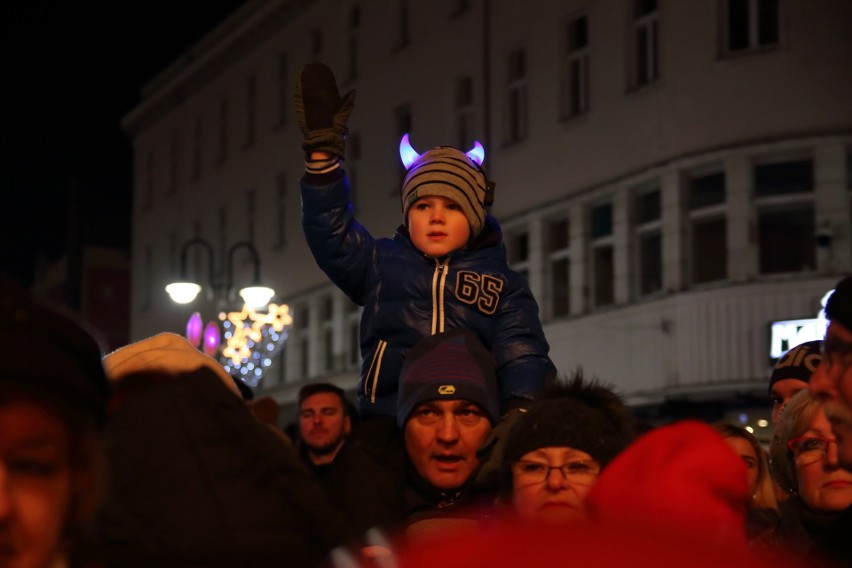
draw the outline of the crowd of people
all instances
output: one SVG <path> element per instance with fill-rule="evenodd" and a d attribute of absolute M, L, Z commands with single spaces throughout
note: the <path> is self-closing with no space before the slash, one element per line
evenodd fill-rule
<path fill-rule="evenodd" d="M 0 335 L 16 355 L 0 378 L 0 563 L 5 567 L 100 566 L 426 566 L 513 566 L 535 562 L 561 563 L 566 554 L 611 565 L 696 565 L 840 567 L 852 562 L 852 360 L 852 276 L 840 281 L 826 308 L 830 324 L 818 353 L 821 361 L 781 358 L 771 376 L 767 405 L 777 396 L 773 387 L 795 375 L 801 383 L 782 406 L 768 452 L 749 432 L 735 425 L 688 420 L 662 426 L 639 424 L 613 388 L 581 373 L 551 381 L 543 393 L 523 407 L 502 410 L 494 359 L 471 331 L 453 330 L 425 338 L 409 352 L 400 374 L 396 417 L 360 417 L 343 390 L 329 383 L 308 383 L 299 395 L 299 420 L 292 439 L 262 417 L 222 366 L 175 334 L 160 334 L 103 356 L 93 332 L 69 315 L 40 303 L 7 279 L 0 284 Z"/>
<path fill-rule="evenodd" d="M 768 396 L 775 432 L 768 452 L 749 431 L 731 424 L 686 420 L 664 425 L 639 423 L 611 384 L 584 375 L 580 366 L 569 377 L 556 374 L 531 292 L 507 264 L 498 223 L 486 211 L 495 191 L 481 166 L 485 154 L 478 144 L 470 153 L 443 146 L 418 155 L 404 138 L 400 153 L 407 170 L 401 188 L 403 223 L 392 239 L 375 239 L 354 219 L 343 163 L 347 121 L 355 93 L 340 96 L 329 68 L 314 63 L 301 71 L 297 84 L 296 111 L 304 133 L 303 221 L 307 240 L 322 270 L 364 310 L 361 328 L 362 372 L 354 401 L 337 384 L 309 383 L 298 393 L 298 423 L 285 433 L 274 399 L 260 398 L 178 334 L 162 333 L 103 355 L 93 330 L 60 309 L 44 305 L 8 279 L 0 279 L 0 337 L 11 356 L 0 376 L 0 566 L 12 568 L 151 566 L 441 567 L 560 565 L 577 562 L 608 566 L 852 566 L 852 309 L 852 276 L 842 279 L 826 304 L 826 339 L 794 347 L 777 362 L 769 378 Z"/>

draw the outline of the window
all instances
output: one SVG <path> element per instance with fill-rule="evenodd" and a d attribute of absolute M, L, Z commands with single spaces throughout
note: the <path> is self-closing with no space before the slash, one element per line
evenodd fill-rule
<path fill-rule="evenodd" d="M 397 28 L 398 32 L 397 43 L 397 49 L 401 49 L 407 47 L 410 43 L 410 9 L 409 0 L 397 0 L 398 14 L 398 24 Z"/>
<path fill-rule="evenodd" d="M 285 384 L 287 379 L 288 373 L 287 371 L 288 359 L 287 355 L 288 351 L 288 345 L 286 342 L 281 348 L 279 352 L 278 361 L 278 384 Z"/>
<path fill-rule="evenodd" d="M 411 131 L 413 124 L 413 119 L 411 109 L 409 104 L 405 104 L 397 107 L 393 110 L 395 130 L 394 144 L 397 146 L 403 135 Z M 397 164 L 398 172 L 397 181 L 401 183 L 406 171 L 404 166 L 399 158 L 399 154 L 394 151 L 394 163 Z M 391 195 L 397 195 L 399 192 L 399 184 L 392 186 Z"/>
<path fill-rule="evenodd" d="M 179 260 L 178 256 L 179 254 L 177 240 L 177 236 L 174 232 L 170 232 L 168 237 L 169 261 L 169 274 L 172 276 L 180 276 Z"/>
<path fill-rule="evenodd" d="M 245 146 L 250 147 L 255 143 L 256 135 L 257 105 L 257 78 L 255 74 L 248 77 L 246 85 L 246 135 Z"/>
<path fill-rule="evenodd" d="M 450 16 L 452 18 L 460 17 L 462 15 L 470 11 L 471 5 L 471 0 L 454 0 Z"/>
<path fill-rule="evenodd" d="M 228 256 L 227 226 L 227 210 L 226 206 L 222 205 L 217 209 L 217 233 L 219 240 L 218 246 L 219 252 L 219 266 L 221 271 L 227 270 Z M 221 277 L 222 273 L 216 276 Z"/>
<path fill-rule="evenodd" d="M 152 297 L 151 293 L 153 288 L 153 250 L 150 245 L 146 245 L 144 249 L 144 256 L 142 280 L 143 281 L 142 290 L 141 307 L 145 312 L 151 305 Z"/>
<path fill-rule="evenodd" d="M 286 232 L 287 226 L 287 176 L 284 171 L 276 176 L 275 199 L 276 225 L 275 223 L 275 236 L 273 245 L 276 249 L 285 246 L 287 241 L 287 236 Z"/>
<path fill-rule="evenodd" d="M 176 194 L 179 182 L 178 177 L 178 140 L 177 133 L 173 132 L 170 139 L 169 158 L 169 174 L 168 195 Z"/>
<path fill-rule="evenodd" d="M 754 182 L 755 206 L 757 211 L 760 269 L 761 274 L 813 271 L 816 267 L 815 234 L 815 217 L 813 199 L 813 163 L 810 159 L 757 164 L 754 168 Z"/>
<path fill-rule="evenodd" d="M 659 78 L 658 55 L 659 20 L 656 0 L 634 0 L 633 38 L 634 60 L 634 73 L 633 80 L 634 86 L 638 88 L 653 82 Z"/>
<path fill-rule="evenodd" d="M 755 197 L 762 197 L 813 192 L 813 166 L 810 160 L 796 161 L 758 165 L 754 169 Z"/>
<path fill-rule="evenodd" d="M 323 350 L 323 358 L 322 365 L 324 371 L 328 372 L 336 370 L 334 351 L 334 300 L 332 295 L 329 294 L 321 298 L 320 305 L 322 324 Z"/>
<path fill-rule="evenodd" d="M 358 367 L 361 359 L 360 352 L 360 318 L 361 310 L 359 306 L 353 302 L 347 300 L 347 312 L 346 316 L 347 334 L 348 341 L 346 363 L 348 369 L 354 369 Z"/>
<path fill-rule="evenodd" d="M 292 344 L 298 351 L 298 360 L 296 361 L 299 377 L 303 380 L 309 379 L 310 365 L 310 312 L 307 304 L 294 305 L 293 320 L 293 330 Z"/>
<path fill-rule="evenodd" d="M 455 102 L 454 106 L 456 131 L 455 136 L 457 147 L 465 151 L 473 147 L 474 139 L 474 106 L 473 79 L 469 76 L 464 76 L 456 79 L 455 84 Z"/>
<path fill-rule="evenodd" d="M 309 377 L 310 365 L 310 340 L 306 332 L 300 339 L 299 343 L 300 349 L 300 374 L 302 379 L 306 381 Z"/>
<path fill-rule="evenodd" d="M 548 258 L 548 296 L 550 300 L 550 316 L 554 318 L 567 316 L 570 311 L 570 251 L 569 247 L 570 243 L 569 225 L 567 217 L 560 217 L 546 223 L 546 247 Z"/>
<path fill-rule="evenodd" d="M 323 40 L 322 31 L 317 28 L 310 31 L 310 37 L 311 55 L 313 60 L 319 60 L 323 49 Z"/>
<path fill-rule="evenodd" d="M 200 116 L 195 117 L 194 131 L 194 141 L 193 164 L 191 179 L 196 180 L 200 178 L 202 170 L 202 163 L 203 159 L 202 150 L 202 121 Z"/>
<path fill-rule="evenodd" d="M 249 189 L 246 194 L 246 222 L 247 226 L 246 237 L 247 241 L 253 244 L 255 243 L 255 237 L 257 220 L 256 215 L 256 189 Z"/>
<path fill-rule="evenodd" d="M 724 21 L 726 25 L 724 37 L 725 42 L 724 49 L 730 53 L 735 53 L 759 49 L 776 45 L 778 41 L 779 18 L 778 9 L 778 0 L 724 0 L 725 13 Z"/>
<path fill-rule="evenodd" d="M 590 288 L 592 293 L 592 306 L 599 307 L 614 304 L 614 269 L 612 203 L 605 203 L 592 208 L 590 221 L 591 235 L 591 258 L 592 268 L 590 272 L 592 280 Z"/>
<path fill-rule="evenodd" d="M 359 53 L 358 48 L 358 32 L 360 25 L 360 7 L 357 5 L 353 5 L 350 10 L 349 25 L 349 35 L 348 40 L 349 48 L 348 50 L 349 80 L 355 79 L 358 75 L 358 57 Z"/>
<path fill-rule="evenodd" d="M 506 142 L 510 144 L 518 142 L 526 138 L 528 134 L 528 104 L 526 58 L 524 49 L 519 49 L 510 53 L 507 62 L 507 109 Z"/>
<path fill-rule="evenodd" d="M 688 177 L 686 183 L 686 198 L 688 247 L 687 270 L 689 283 L 693 285 L 727 279 L 727 255 L 726 184 L 724 173 L 719 170 L 698 170 Z"/>
<path fill-rule="evenodd" d="M 662 290 L 662 239 L 661 216 L 661 194 L 659 188 L 649 189 L 639 189 L 634 202 L 635 210 L 635 231 L 637 279 L 637 291 L 639 296 L 646 296 Z"/>
<path fill-rule="evenodd" d="M 220 103 L 219 112 L 219 143 L 218 154 L 216 158 L 216 163 L 220 164 L 225 162 L 227 158 L 228 138 L 228 116 L 229 112 L 227 99 L 223 98 Z"/>
<path fill-rule="evenodd" d="M 411 109 L 409 104 L 403 104 L 394 109 L 394 120 L 396 132 L 396 138 L 395 142 L 397 142 L 401 139 L 403 135 L 411 131 L 413 122 Z"/>
<path fill-rule="evenodd" d="M 290 94 L 290 87 L 291 79 L 289 75 L 288 57 L 286 53 L 282 53 L 278 55 L 277 66 L 277 119 L 275 125 L 278 129 L 286 124 L 288 115 L 292 107 L 292 98 Z"/>
<path fill-rule="evenodd" d="M 193 246 L 186 250 L 190 258 L 190 263 L 193 269 L 195 277 L 199 279 L 202 272 L 202 255 L 203 249 L 198 246 Z M 193 232 L 192 234 L 193 238 L 201 238 L 201 222 L 197 219 L 195 219 L 192 224 Z M 213 258 L 204 258 L 212 262 Z M 212 272 L 212 266 L 208 270 Z"/>
<path fill-rule="evenodd" d="M 529 232 L 525 230 L 509 233 L 506 240 L 508 251 L 508 259 L 512 269 L 520 274 L 528 284 L 530 267 L 530 251 Z"/>
<path fill-rule="evenodd" d="M 589 63 L 588 24 L 586 15 L 582 15 L 569 21 L 566 32 L 566 47 L 562 75 L 562 118 L 569 118 L 587 112 L 589 103 Z"/>
<path fill-rule="evenodd" d="M 332 372 L 336 370 L 333 346 L 333 328 L 330 326 L 324 326 L 323 335 L 323 348 L 324 353 L 323 362 L 323 369 L 327 372 Z"/>

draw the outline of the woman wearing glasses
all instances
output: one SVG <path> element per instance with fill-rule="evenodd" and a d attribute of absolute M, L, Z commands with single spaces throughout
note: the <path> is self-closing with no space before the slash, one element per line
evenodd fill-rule
<path fill-rule="evenodd" d="M 772 471 L 779 485 L 791 494 L 791 498 L 781 505 L 780 541 L 806 557 L 830 563 L 833 552 L 826 544 L 827 537 L 836 518 L 852 504 L 852 473 L 838 466 L 837 441 L 833 436 L 821 402 L 812 399 L 806 390 L 792 398 L 782 412 L 770 450 Z"/>
<path fill-rule="evenodd" d="M 579 372 L 567 384 L 554 386 L 543 399 L 536 403 L 518 419 L 507 438 L 503 456 L 503 500 L 523 522 L 560 524 L 585 518 L 585 498 L 601 471 L 635 437 L 635 424 L 630 412 L 613 391 L 594 382 L 586 383 Z"/>

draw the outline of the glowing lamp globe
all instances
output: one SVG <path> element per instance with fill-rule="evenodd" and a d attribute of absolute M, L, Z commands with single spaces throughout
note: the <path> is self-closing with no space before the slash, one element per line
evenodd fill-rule
<path fill-rule="evenodd" d="M 201 286 L 191 282 L 178 282 L 169 284 L 164 288 L 174 302 L 181 304 L 186 304 L 192 302 L 197 296 L 201 290 Z"/>
<path fill-rule="evenodd" d="M 261 308 L 266 306 L 274 295 L 275 294 L 274 290 L 268 287 L 260 286 L 252 286 L 241 289 L 239 293 L 247 305 L 252 308 Z"/>

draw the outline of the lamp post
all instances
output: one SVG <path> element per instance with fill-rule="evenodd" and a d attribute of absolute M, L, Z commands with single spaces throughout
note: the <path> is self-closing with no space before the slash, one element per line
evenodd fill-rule
<path fill-rule="evenodd" d="M 214 289 L 223 287 L 214 277 L 213 248 L 206 240 L 196 237 L 186 242 L 182 247 L 180 253 L 180 268 L 179 281 L 171 283 L 164 288 L 174 302 L 181 304 L 191 303 L 202 289 L 202 285 L 187 279 L 187 254 L 190 247 L 196 245 L 202 246 L 208 253 L 208 266 L 209 270 L 208 279 L 209 285 Z M 273 289 L 262 285 L 260 281 L 260 260 L 256 249 L 253 244 L 247 241 L 242 241 L 234 244 L 228 249 L 227 260 L 227 280 L 225 286 L 226 296 L 230 296 L 233 288 L 233 263 L 234 255 L 237 249 L 244 248 L 250 253 L 253 264 L 253 276 L 252 285 L 241 288 L 239 294 L 247 305 L 253 308 L 260 308 L 268 304 L 275 293 Z"/>
<path fill-rule="evenodd" d="M 218 357 L 226 371 L 251 386 L 256 386 L 266 370 L 272 363 L 272 358 L 282 347 L 287 337 L 286 327 L 292 323 L 288 306 L 269 303 L 275 293 L 273 289 L 261 284 L 259 255 L 253 244 L 246 241 L 236 243 L 227 250 L 227 278 L 224 285 L 214 277 L 214 248 L 204 239 L 192 238 L 183 245 L 180 252 L 180 280 L 166 286 L 166 291 L 175 303 L 186 304 L 192 302 L 203 288 L 200 284 L 189 280 L 187 276 L 187 252 L 190 247 L 198 245 L 205 249 L 208 255 L 208 284 L 212 291 L 224 288 L 226 298 L 230 300 L 233 289 L 233 263 L 236 250 L 243 248 L 249 251 L 253 264 L 253 278 L 251 284 L 238 290 L 244 302 L 241 311 L 221 312 L 218 317 L 225 329 L 225 345 L 220 352 L 221 340 L 219 326 L 213 322 L 208 323 L 203 332 L 203 351 L 209 355 Z M 202 318 L 196 311 L 187 324 L 187 338 L 197 347 L 202 337 Z"/>

